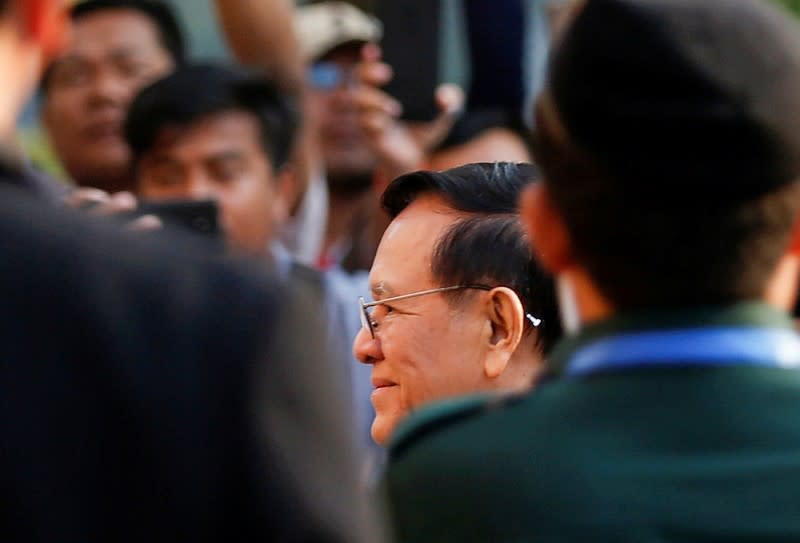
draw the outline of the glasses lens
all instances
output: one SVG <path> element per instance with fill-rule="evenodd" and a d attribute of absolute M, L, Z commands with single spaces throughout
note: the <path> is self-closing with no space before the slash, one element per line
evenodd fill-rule
<path fill-rule="evenodd" d="M 365 305 L 365 301 L 363 297 L 359 297 L 359 304 L 361 324 L 364 328 L 368 330 L 374 339 L 374 331 L 371 324 L 371 321 L 368 309 Z"/>
<path fill-rule="evenodd" d="M 324 62 L 315 64 L 310 68 L 308 80 L 310 85 L 314 88 L 321 90 L 332 90 L 337 88 L 340 84 L 343 78 L 343 74 L 341 69 L 338 65 L 331 63 Z"/>

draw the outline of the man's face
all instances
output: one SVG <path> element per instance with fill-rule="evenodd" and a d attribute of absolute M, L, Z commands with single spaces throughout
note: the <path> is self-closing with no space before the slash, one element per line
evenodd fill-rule
<path fill-rule="evenodd" d="M 309 98 L 310 118 L 316 120 L 319 137 L 327 174 L 332 183 L 331 190 L 336 191 L 351 192 L 355 190 L 368 188 L 370 184 L 364 185 L 364 180 L 369 181 L 376 164 L 376 157 L 369 147 L 365 136 L 360 127 L 357 107 L 354 101 L 354 71 L 359 59 L 359 46 L 345 46 L 333 50 L 315 65 L 330 72 L 338 71 L 340 78 L 339 83 L 326 88 L 312 84 Z"/>
<path fill-rule="evenodd" d="M 272 164 L 263 149 L 258 122 L 252 114 L 241 111 L 229 111 L 210 115 L 181 129 L 163 128 L 151 149 L 142 156 L 137 168 L 137 192 L 143 199 L 162 200 L 181 199 L 216 200 L 220 208 L 220 220 L 228 242 L 234 248 L 252 254 L 262 254 L 266 252 L 277 222 L 285 205 L 282 195 L 277 193 Z"/>
<path fill-rule="evenodd" d="M 476 290 L 466 293 L 467 298 L 457 307 L 451 305 L 442 293 L 429 294 L 376 307 L 373 316 L 378 325 L 375 340 L 366 329 L 360 331 L 354 342 L 354 352 L 359 361 L 373 365 L 372 376 L 373 387 L 372 402 L 377 414 L 372 426 L 372 436 L 377 443 L 385 444 L 398 424 L 409 412 L 430 401 L 480 390 L 486 387 L 483 366 L 485 350 L 480 339 L 487 323 L 480 316 L 480 300 L 485 292 Z M 431 277 L 431 257 L 435 244 L 447 227 L 463 216 L 448 208 L 438 197 L 422 197 L 405 209 L 388 227 L 378 249 L 370 275 L 370 282 L 375 300 L 440 287 Z"/>
<path fill-rule="evenodd" d="M 52 143 L 67 172 L 78 184 L 90 184 L 113 191 L 129 187 L 122 186 L 130 179 L 130 152 L 123 138 L 122 129 L 127 109 L 132 99 L 142 87 L 165 75 L 173 69 L 174 63 L 169 53 L 161 44 L 157 27 L 147 16 L 131 9 L 120 8 L 99 11 L 80 18 L 74 25 L 72 41 L 65 53 L 56 60 L 51 70 L 44 110 L 44 120 Z"/>

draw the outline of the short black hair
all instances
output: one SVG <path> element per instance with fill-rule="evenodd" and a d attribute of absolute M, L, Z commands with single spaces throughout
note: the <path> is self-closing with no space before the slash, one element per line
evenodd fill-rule
<path fill-rule="evenodd" d="M 70 11 L 71 20 L 75 22 L 88 15 L 107 9 L 129 9 L 137 11 L 149 17 L 157 27 L 162 45 L 171 55 L 176 65 L 182 64 L 185 60 L 185 43 L 182 30 L 171 7 L 165 3 L 157 0 L 88 0 L 75 4 Z"/>
<path fill-rule="evenodd" d="M 519 218 L 519 199 L 523 190 L 538 179 L 538 169 L 531 164 L 499 162 L 469 164 L 441 172 L 421 171 L 408 174 L 395 179 L 382 195 L 382 207 L 393 219 L 422 195 L 440 196 L 452 209 L 468 215 L 450 226 L 436 243 L 432 256 L 432 276 L 442 286 L 476 284 L 510 287 L 519 297 L 525 311 L 543 322 L 537 329 L 537 347 L 546 353 L 561 335 L 561 328 L 552 278 L 537 264 Z M 456 291 L 447 297 L 455 303 L 468 294 Z"/>
<path fill-rule="evenodd" d="M 517 294 L 527 315 L 542 320 L 536 328 L 536 345 L 545 353 L 549 352 L 562 333 L 552 279 L 535 261 L 528 238 L 517 214 L 496 214 L 488 216 L 476 215 L 459 220 L 448 228 L 445 234 L 438 240 L 433 252 L 431 268 L 434 279 L 442 286 L 450 285 L 487 284 L 491 286 L 506 286 Z M 456 300 L 464 295 L 466 291 L 454 291 L 448 295 Z M 526 328 L 529 332 L 533 327 Z"/>
<path fill-rule="evenodd" d="M 128 9 L 137 11 L 148 17 L 156 26 L 161 44 L 171 57 L 176 67 L 184 64 L 186 60 L 186 46 L 184 36 L 175 14 L 170 6 L 158 0 L 87 0 L 76 4 L 70 9 L 70 18 L 73 23 L 89 15 L 108 9 Z M 50 75 L 54 64 L 52 62 L 43 75 L 40 84 L 40 89 L 42 96 L 46 96 L 50 81 Z"/>
<path fill-rule="evenodd" d="M 298 121 L 297 109 L 292 99 L 280 91 L 277 86 L 265 78 L 246 69 L 212 64 L 190 64 L 179 68 L 173 73 L 143 89 L 130 106 L 125 126 L 125 137 L 132 150 L 135 165 L 144 153 L 153 148 L 160 133 L 166 127 L 184 127 L 210 115 L 233 110 L 242 110 L 255 116 L 260 126 L 263 147 L 274 167 L 278 169 L 288 161 L 292 147 Z"/>
<path fill-rule="evenodd" d="M 509 213 L 513 214 L 518 213 L 518 202 L 522 189 L 538 178 L 539 170 L 535 165 L 524 163 L 496 162 L 468 164 L 440 172 L 420 171 L 404 175 L 394 180 L 384 192 L 381 202 L 383 208 L 393 219 L 422 194 L 434 194 L 442 198 L 455 210 L 467 213 L 488 214 Z"/>

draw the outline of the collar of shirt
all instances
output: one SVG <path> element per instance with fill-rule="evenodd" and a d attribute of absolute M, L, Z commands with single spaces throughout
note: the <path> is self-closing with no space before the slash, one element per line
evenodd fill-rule
<path fill-rule="evenodd" d="M 270 245 L 270 254 L 274 271 L 279 280 L 283 281 L 287 280 L 292 267 L 293 259 L 292 255 L 289 252 L 279 241 L 273 241 Z"/>
<path fill-rule="evenodd" d="M 564 338 L 557 344 L 547 362 L 546 378 L 555 378 L 563 376 L 570 361 L 576 353 L 591 344 L 601 340 L 627 334 L 658 331 L 728 327 L 735 327 L 792 329 L 793 323 L 789 315 L 764 303 L 756 302 L 745 302 L 724 306 L 655 311 L 641 311 L 622 313 L 606 320 L 587 325 L 575 335 Z"/>

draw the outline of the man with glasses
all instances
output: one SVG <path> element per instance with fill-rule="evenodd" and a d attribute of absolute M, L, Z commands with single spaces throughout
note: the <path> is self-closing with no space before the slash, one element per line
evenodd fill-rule
<path fill-rule="evenodd" d="M 129 103 L 143 87 L 169 73 L 184 61 L 185 49 L 181 31 L 171 8 L 159 0 L 89 0 L 71 6 L 72 39 L 65 51 L 50 64 L 41 86 L 43 101 L 42 118 L 55 151 L 66 172 L 77 186 L 96 187 L 109 192 L 130 191 L 133 187 L 130 150 L 124 140 L 122 129 Z"/>
<path fill-rule="evenodd" d="M 324 2 L 298 8 L 296 26 L 308 68 L 307 118 L 308 128 L 317 139 L 328 195 L 327 223 L 321 226 L 326 232 L 319 248 L 318 264 L 322 268 L 332 267 L 347 261 L 346 266 L 351 270 L 363 270 L 369 267 L 374 249 L 371 236 L 366 241 L 366 227 L 370 219 L 369 214 L 375 211 L 376 196 L 372 188 L 377 159 L 359 123 L 359 112 L 355 97 L 356 84 L 355 71 L 360 59 L 362 47 L 367 43 L 379 41 L 383 35 L 380 22 L 351 5 L 343 2 Z"/>
<path fill-rule="evenodd" d="M 372 366 L 372 401 L 376 414 L 372 427 L 373 440 L 387 445 L 400 421 L 410 412 L 432 401 L 478 392 L 526 391 L 533 385 L 542 365 L 542 358 L 560 332 L 551 282 L 532 260 L 531 251 L 523 236 L 516 205 L 521 191 L 536 179 L 537 169 L 524 163 L 470 164 L 442 172 L 417 172 L 397 178 L 383 195 L 382 205 L 393 219 L 380 244 L 370 275 L 373 302 L 359 301 L 363 326 L 353 345 L 358 360 Z"/>

